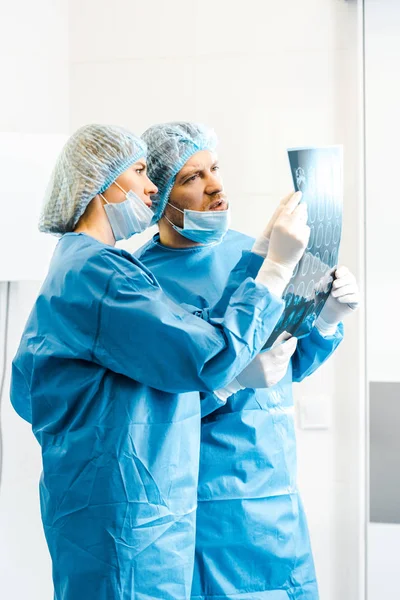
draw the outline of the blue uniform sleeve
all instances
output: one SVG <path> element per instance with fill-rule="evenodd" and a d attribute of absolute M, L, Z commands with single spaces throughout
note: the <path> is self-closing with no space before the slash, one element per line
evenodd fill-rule
<path fill-rule="evenodd" d="M 93 360 L 115 372 L 123 374 L 144 384 L 171 393 L 191 391 L 211 391 L 225 386 L 239 374 L 260 350 L 279 319 L 284 307 L 283 301 L 271 295 L 265 287 L 249 278 L 244 281 L 230 297 L 223 315 L 210 314 L 207 321 L 190 314 L 174 303 L 164 294 L 158 284 L 151 282 L 146 272 L 137 268 L 126 273 L 111 268 L 104 256 L 104 270 L 112 273 L 105 287 L 103 277 L 95 277 L 100 268 L 96 263 L 96 269 L 87 268 L 81 279 L 90 288 L 87 292 L 99 298 L 96 338 L 92 350 Z"/>
<path fill-rule="evenodd" d="M 32 414 L 30 390 L 24 375 L 17 365 L 13 362 L 12 369 L 12 374 L 10 388 L 10 399 L 13 406 L 17 413 L 24 419 L 30 423 L 32 422 Z"/>
<path fill-rule="evenodd" d="M 262 264 L 264 259 L 261 257 L 248 251 L 243 251 L 239 261 L 229 275 L 227 283 L 220 298 L 216 304 L 211 307 L 199 308 L 191 304 L 181 303 L 180 306 L 189 312 L 207 321 L 223 316 L 228 306 L 232 296 L 241 285 L 247 278 L 255 279 Z M 277 321 L 273 324 L 276 325 Z"/>
<path fill-rule="evenodd" d="M 296 351 L 292 359 L 293 375 L 293 380 L 298 382 L 310 375 L 329 358 L 341 342 L 343 338 L 343 326 L 341 323 L 333 336 L 324 337 L 319 333 L 318 329 L 314 327 L 308 336 L 299 339 Z M 263 262 L 263 257 L 245 249 L 242 254 L 241 258 L 231 273 L 223 293 L 217 305 L 212 309 L 207 309 L 200 312 L 196 313 L 203 318 L 208 318 L 208 311 L 212 310 L 211 314 L 221 314 L 225 310 L 231 296 L 241 283 L 247 277 L 256 277 Z M 204 399 L 204 408 L 207 412 L 209 401 Z"/>
<path fill-rule="evenodd" d="M 228 280 L 227 284 L 219 301 L 214 307 L 203 309 L 199 309 L 189 304 L 180 304 L 184 309 L 207 321 L 222 315 L 226 309 L 232 296 L 247 277 L 256 278 L 264 259 L 260 256 L 247 250 L 244 250 L 240 259 L 230 274 Z M 212 393 L 202 393 L 200 394 L 201 406 L 201 414 L 202 418 L 224 405 L 226 401 L 222 400 Z M 271 332 L 278 321 L 271 323 Z"/>
<path fill-rule="evenodd" d="M 218 317 L 224 314 L 232 296 L 241 285 L 247 278 L 255 279 L 264 260 L 262 257 L 248 250 L 244 250 L 240 259 L 230 274 L 226 285 L 220 299 L 213 307 L 209 308 L 195 310 L 189 305 L 185 305 L 187 309 L 203 319 L 208 320 L 214 317 Z M 271 333 L 278 321 L 276 321 L 272 324 Z"/>
<path fill-rule="evenodd" d="M 201 392 L 200 395 L 201 419 L 202 418 L 217 410 L 226 404 L 226 400 L 221 399 L 213 393 L 207 393 Z"/>
<path fill-rule="evenodd" d="M 292 358 L 293 382 L 299 382 L 313 373 L 332 355 L 343 339 L 343 325 L 340 323 L 334 335 L 326 337 L 322 336 L 316 327 L 311 330 L 310 334 L 298 340 L 296 351 Z"/>

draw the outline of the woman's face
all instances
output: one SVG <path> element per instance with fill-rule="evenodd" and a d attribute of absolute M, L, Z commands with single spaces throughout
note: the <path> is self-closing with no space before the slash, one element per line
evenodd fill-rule
<path fill-rule="evenodd" d="M 158 189 L 150 180 L 147 175 L 146 159 L 142 158 L 121 174 L 116 180 L 117 186 L 113 183 L 103 194 L 103 195 L 109 203 L 117 203 L 125 201 L 125 194 L 118 186 L 118 185 L 126 192 L 131 190 L 142 199 L 145 204 L 150 207 L 152 203 L 151 196 L 157 193 Z"/>

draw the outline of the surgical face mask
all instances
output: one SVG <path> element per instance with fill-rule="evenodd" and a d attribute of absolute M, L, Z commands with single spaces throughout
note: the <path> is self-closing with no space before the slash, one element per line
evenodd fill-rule
<path fill-rule="evenodd" d="M 174 206 L 168 202 L 170 206 L 184 215 L 184 219 L 183 228 L 179 227 L 173 223 L 164 215 L 166 219 L 179 234 L 195 242 L 203 244 L 209 244 L 219 242 L 224 236 L 229 228 L 230 216 L 230 210 L 212 211 L 198 211 L 186 209 L 182 210 Z"/>
<path fill-rule="evenodd" d="M 125 192 L 117 182 L 113 182 L 126 194 L 126 200 L 119 203 L 108 203 L 105 197 L 101 195 L 106 204 L 104 207 L 106 213 L 116 242 L 123 239 L 128 239 L 137 233 L 141 233 L 148 228 L 154 215 L 153 211 L 144 203 L 142 199 L 131 190 Z"/>

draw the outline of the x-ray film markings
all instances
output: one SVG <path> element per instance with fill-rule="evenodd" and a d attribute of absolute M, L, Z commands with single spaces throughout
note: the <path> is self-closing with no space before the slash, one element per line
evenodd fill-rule
<path fill-rule="evenodd" d="M 327 225 L 325 233 L 325 245 L 328 246 L 331 244 L 332 236 L 332 230 L 333 232 L 332 224 L 330 221 Z"/>
<path fill-rule="evenodd" d="M 323 230 L 323 226 L 321 222 L 318 226 L 316 237 L 316 241 L 315 245 L 318 249 L 321 247 L 323 239 L 323 235 L 324 231 Z"/>

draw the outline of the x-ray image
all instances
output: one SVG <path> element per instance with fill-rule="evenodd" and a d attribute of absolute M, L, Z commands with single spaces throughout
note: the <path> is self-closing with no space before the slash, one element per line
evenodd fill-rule
<path fill-rule="evenodd" d="M 299 338 L 309 334 L 317 317 L 321 311 L 332 287 L 333 275 L 337 264 L 342 227 L 343 198 L 342 179 L 343 164 L 342 157 L 342 146 L 316 148 L 303 148 L 287 150 L 295 189 L 303 194 L 301 202 L 306 202 L 308 209 L 308 224 L 311 230 L 309 242 L 306 251 L 297 266 L 289 283 L 284 292 L 285 309 L 279 322 L 265 345 L 265 349 L 270 348 L 279 335 L 285 331 Z"/>

